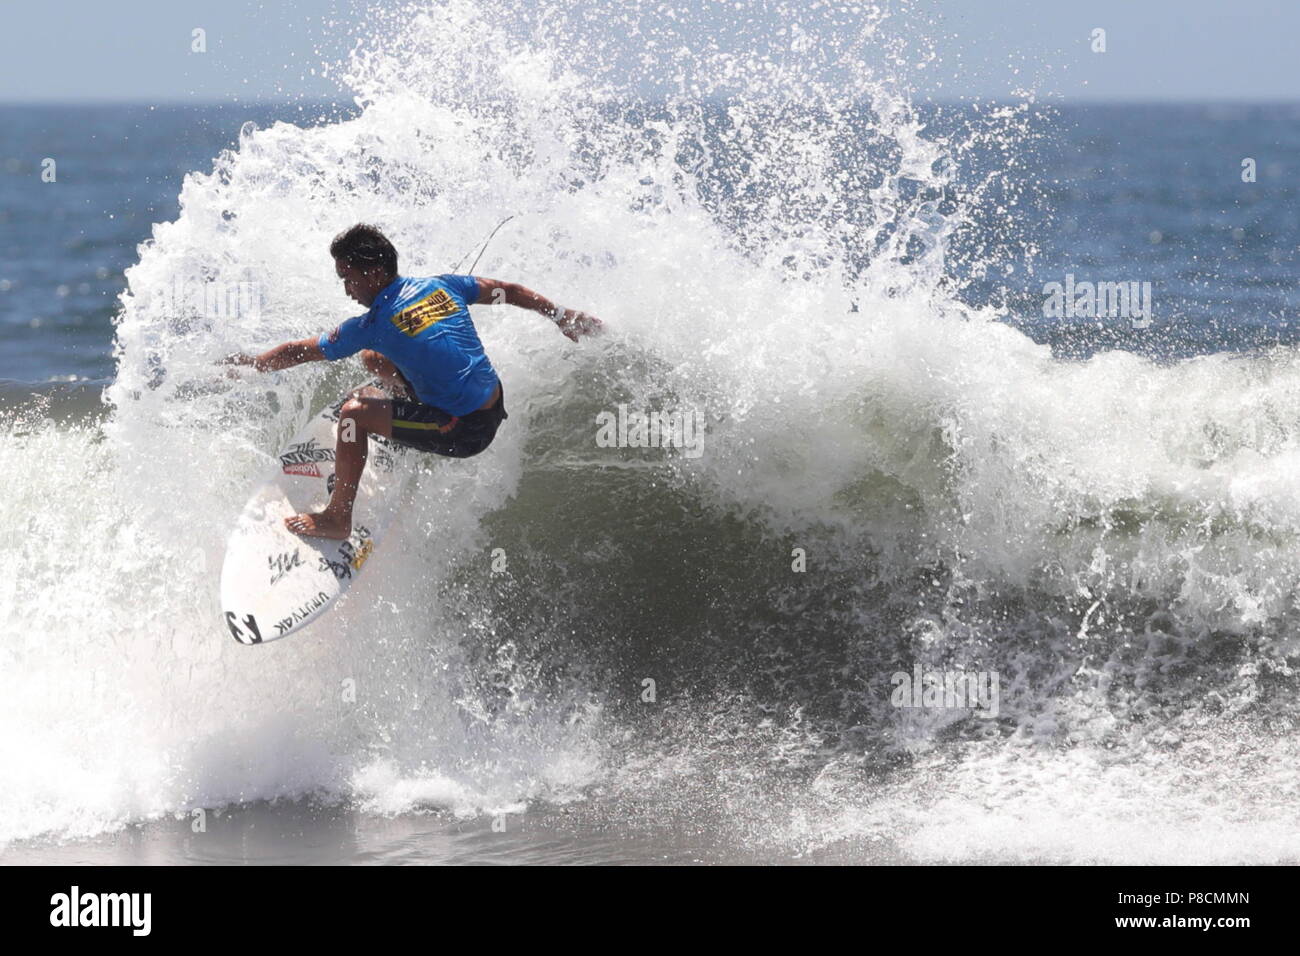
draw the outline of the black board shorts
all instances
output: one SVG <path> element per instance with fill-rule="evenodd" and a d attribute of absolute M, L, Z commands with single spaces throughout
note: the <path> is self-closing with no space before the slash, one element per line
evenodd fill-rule
<path fill-rule="evenodd" d="M 499 426 L 508 417 L 504 404 L 504 391 L 503 386 L 496 404 L 487 409 L 481 409 L 462 416 L 454 416 L 442 409 L 416 401 L 398 398 L 392 400 L 392 440 L 418 450 L 451 457 L 464 458 L 476 455 L 486 449 L 492 442 Z"/>

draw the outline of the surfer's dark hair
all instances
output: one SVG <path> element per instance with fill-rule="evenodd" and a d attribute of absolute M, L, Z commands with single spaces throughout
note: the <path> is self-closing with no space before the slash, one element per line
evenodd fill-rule
<path fill-rule="evenodd" d="M 397 272 L 397 250 L 377 227 L 366 224 L 357 224 L 336 235 L 330 244 L 330 253 L 333 258 L 341 260 L 354 268 L 369 269 L 378 266 L 384 269 L 386 275 L 395 276 Z"/>

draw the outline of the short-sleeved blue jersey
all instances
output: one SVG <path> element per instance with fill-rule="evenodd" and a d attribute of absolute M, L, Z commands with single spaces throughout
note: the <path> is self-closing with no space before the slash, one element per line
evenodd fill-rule
<path fill-rule="evenodd" d="M 425 278 L 398 277 L 378 294 L 367 314 L 348 319 L 331 332 L 320 336 L 319 345 L 327 360 L 343 359 L 365 348 L 375 351 L 390 359 L 412 385 L 420 401 L 460 417 L 479 408 L 489 399 L 499 380 L 487 357 L 467 309 L 479 296 L 478 282 L 473 276 L 443 275 Z"/>

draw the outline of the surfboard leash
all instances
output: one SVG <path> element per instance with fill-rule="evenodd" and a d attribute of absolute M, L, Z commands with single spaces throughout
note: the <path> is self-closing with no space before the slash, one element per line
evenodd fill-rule
<path fill-rule="evenodd" d="M 481 259 L 487 248 L 490 242 L 502 226 L 516 216 L 512 214 L 504 219 L 491 231 L 483 242 L 478 255 L 472 263 L 468 274 L 473 274 L 473 270 Z M 460 267 L 468 256 L 470 252 L 467 252 L 451 271 L 454 274 L 460 274 Z"/>

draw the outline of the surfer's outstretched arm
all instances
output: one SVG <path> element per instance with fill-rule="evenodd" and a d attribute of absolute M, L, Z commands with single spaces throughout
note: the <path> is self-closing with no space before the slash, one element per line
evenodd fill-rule
<path fill-rule="evenodd" d="M 285 343 L 256 356 L 239 353 L 227 357 L 221 364 L 252 366 L 260 371 L 276 371 L 311 361 L 320 361 L 326 359 L 315 337 L 297 341 Z"/>
<path fill-rule="evenodd" d="M 592 334 L 601 330 L 604 324 L 597 318 L 581 311 L 560 307 L 551 300 L 519 284 L 482 277 L 475 277 L 479 288 L 479 295 L 475 304 L 498 304 L 503 303 L 541 313 L 556 322 L 562 333 L 575 342 L 580 335 Z"/>

